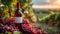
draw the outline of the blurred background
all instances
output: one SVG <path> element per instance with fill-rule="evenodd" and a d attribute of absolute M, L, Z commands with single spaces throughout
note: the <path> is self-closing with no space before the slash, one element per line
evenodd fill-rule
<path fill-rule="evenodd" d="M 60 18 L 58 18 L 59 16 L 56 15 L 60 15 L 59 13 L 60 13 L 60 0 L 32 0 L 32 3 L 33 3 L 32 7 L 37 18 L 37 22 L 39 22 L 40 24 L 39 23 L 40 27 L 42 27 L 43 29 L 48 32 L 48 34 L 49 34 L 50 31 L 50 34 L 58 34 L 58 32 L 60 32 L 60 29 L 59 29 L 60 28 L 60 25 L 58 25 L 60 22 L 59 21 L 60 21 Z M 59 23 L 58 22 L 59 22 Z"/>
<path fill-rule="evenodd" d="M 21 4 L 21 8 L 20 9 L 23 13 L 23 8 L 26 13 L 21 14 L 24 16 L 22 17 L 27 17 L 30 21 L 31 23 L 35 23 L 32 25 L 36 25 L 40 27 L 46 31 L 47 33 L 48 34 L 56 34 L 60 33 L 60 0 L 18 0 L 17 2 L 17 0 L 0 0 L 0 14 L 2 14 L 4 20 L 7 20 L 5 19 L 10 18 L 14 16 L 14 12 L 16 11 L 16 3 L 19 1 L 20 2 Z"/>

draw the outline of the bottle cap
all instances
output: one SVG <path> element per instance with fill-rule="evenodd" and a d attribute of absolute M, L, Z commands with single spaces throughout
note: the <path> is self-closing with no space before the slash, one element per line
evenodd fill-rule
<path fill-rule="evenodd" d="M 18 10 L 19 9 L 21 5 L 20 4 L 18 1 L 17 6 Z"/>

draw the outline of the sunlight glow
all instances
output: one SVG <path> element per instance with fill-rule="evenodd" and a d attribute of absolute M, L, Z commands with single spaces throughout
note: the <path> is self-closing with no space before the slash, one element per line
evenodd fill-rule
<path fill-rule="evenodd" d="M 31 7 L 38 9 L 36 8 L 41 9 L 60 9 L 60 0 L 48 0 L 46 1 L 50 4 L 40 5 L 34 5 Z"/>
<path fill-rule="evenodd" d="M 40 9 L 46 9 L 44 8 L 49 9 L 60 9 L 60 6 L 56 5 L 34 5 L 31 7 L 36 8 L 40 8 L 38 9 L 42 8 Z"/>
<path fill-rule="evenodd" d="M 57 3 L 60 4 L 60 0 L 58 0 Z"/>

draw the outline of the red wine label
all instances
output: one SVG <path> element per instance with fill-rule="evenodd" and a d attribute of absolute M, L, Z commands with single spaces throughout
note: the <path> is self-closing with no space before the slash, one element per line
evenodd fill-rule
<path fill-rule="evenodd" d="M 22 23 L 22 17 L 15 17 L 15 23 Z"/>

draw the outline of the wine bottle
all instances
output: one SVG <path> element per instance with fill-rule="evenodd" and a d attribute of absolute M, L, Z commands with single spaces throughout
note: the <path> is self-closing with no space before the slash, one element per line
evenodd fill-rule
<path fill-rule="evenodd" d="M 14 15 L 15 21 L 15 23 L 22 23 L 22 13 L 20 9 L 20 3 L 18 1 L 17 6 L 17 10 L 16 10 Z"/>
<path fill-rule="evenodd" d="M 19 2 L 17 4 L 17 9 L 14 15 L 14 17 L 15 25 L 19 28 L 16 28 L 20 30 L 18 31 L 24 32 L 23 28 L 22 27 L 23 22 L 22 17 L 22 12 L 20 10 L 21 6 Z"/>

